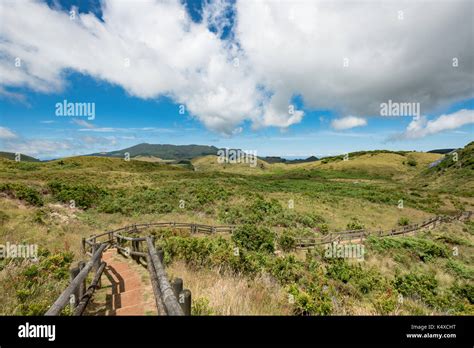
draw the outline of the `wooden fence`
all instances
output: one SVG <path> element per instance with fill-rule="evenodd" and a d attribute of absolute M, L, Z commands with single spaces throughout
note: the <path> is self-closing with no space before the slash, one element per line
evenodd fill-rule
<path fill-rule="evenodd" d="M 320 237 L 296 238 L 296 248 L 311 248 L 320 245 L 336 243 L 347 241 L 359 240 L 360 242 L 371 236 L 383 237 L 401 235 L 407 234 L 416 231 L 427 228 L 433 228 L 442 223 L 451 222 L 456 220 L 461 221 L 469 219 L 474 213 L 471 211 L 465 211 L 453 216 L 435 216 L 417 224 L 408 225 L 398 229 L 394 229 L 383 231 L 374 231 L 370 232 L 366 230 L 353 230 L 338 232 L 332 232 L 324 236 Z"/>
<path fill-rule="evenodd" d="M 199 224 L 168 222 L 159 222 L 157 223 L 134 224 L 114 230 L 105 232 L 82 239 L 82 252 L 90 257 L 88 263 L 80 262 L 78 267 L 70 269 L 71 279 L 70 284 L 61 294 L 45 314 L 49 316 L 60 315 L 62 311 L 68 304 L 72 307 L 73 315 L 83 315 L 88 304 L 96 289 L 100 287 L 100 280 L 107 264 L 102 261 L 102 253 L 109 248 L 116 248 L 119 253 L 126 257 L 130 257 L 139 263 L 144 259 L 150 276 L 156 304 L 159 315 L 191 315 L 191 291 L 183 288 L 183 280 L 177 277 L 170 283 L 167 277 L 163 263 L 163 251 L 155 248 L 153 236 L 141 237 L 130 237 L 123 234 L 131 232 L 139 232 L 152 227 L 168 227 L 182 229 L 188 229 L 192 233 L 216 233 L 225 232 L 232 233 L 236 226 L 211 226 Z M 94 274 L 92 282 L 86 287 L 87 277 L 92 270 Z"/>
<path fill-rule="evenodd" d="M 182 279 L 176 278 L 170 283 L 165 272 L 163 262 L 163 251 L 155 248 L 153 236 L 141 237 L 127 237 L 123 233 L 140 232 L 151 227 L 168 227 L 182 229 L 189 229 L 190 233 L 233 233 L 237 226 L 211 226 L 199 224 L 168 222 L 159 222 L 157 223 L 134 224 L 114 230 L 91 236 L 87 239 L 83 238 L 82 243 L 83 252 L 91 257 L 87 263 L 81 262 L 78 267 L 71 269 L 71 282 L 46 313 L 46 315 L 59 315 L 68 303 L 72 306 L 74 315 L 82 315 L 94 292 L 100 285 L 100 278 L 107 264 L 101 261 L 102 254 L 107 248 L 115 247 L 119 253 L 140 263 L 143 258 L 150 275 L 157 309 L 159 315 L 191 315 L 191 292 L 187 289 L 183 289 Z M 296 238 L 296 248 L 311 248 L 319 245 L 357 240 L 361 241 L 371 236 L 386 237 L 406 234 L 426 228 L 433 228 L 441 223 L 466 220 L 474 215 L 473 211 L 465 211 L 453 216 L 436 216 L 419 223 L 385 231 L 354 230 L 338 232 L 333 232 L 321 237 Z M 94 277 L 90 285 L 86 289 L 86 279 L 92 269 L 94 273 Z"/>

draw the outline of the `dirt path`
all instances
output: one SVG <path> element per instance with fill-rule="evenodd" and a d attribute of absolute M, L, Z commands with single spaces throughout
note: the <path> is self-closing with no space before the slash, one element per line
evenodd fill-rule
<path fill-rule="evenodd" d="M 94 308 L 89 315 L 103 315 L 112 316 L 135 315 L 156 315 L 156 309 L 151 286 L 146 268 L 138 264 L 134 261 L 126 258 L 118 254 L 116 249 L 110 249 L 103 253 L 103 259 L 107 264 L 102 277 L 102 288 L 95 294 Z"/>

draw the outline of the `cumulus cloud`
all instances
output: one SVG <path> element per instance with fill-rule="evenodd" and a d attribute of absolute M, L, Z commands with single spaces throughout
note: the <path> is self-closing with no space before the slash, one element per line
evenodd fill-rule
<path fill-rule="evenodd" d="M 71 141 L 65 140 L 59 141 L 43 139 L 21 139 L 19 138 L 13 141 L 5 141 L 3 150 L 8 152 L 21 153 L 32 156 L 43 155 L 51 155 L 61 153 L 61 151 L 66 151 L 71 150 L 75 148 Z"/>
<path fill-rule="evenodd" d="M 0 139 L 12 139 L 17 138 L 17 136 L 14 132 L 9 129 L 5 127 L 0 127 Z"/>
<path fill-rule="evenodd" d="M 334 119 L 331 123 L 332 128 L 333 128 L 337 130 L 343 130 L 367 125 L 367 120 L 364 118 L 362 118 L 354 116 L 349 116 L 342 118 Z"/>
<path fill-rule="evenodd" d="M 444 114 L 433 120 L 428 120 L 426 116 L 423 116 L 413 119 L 408 126 L 405 132 L 391 137 L 390 140 L 415 139 L 442 132 L 448 130 L 453 130 L 469 124 L 474 124 L 474 110 L 463 109 L 450 114 Z"/>
<path fill-rule="evenodd" d="M 109 148 L 118 144 L 116 136 L 107 136 L 103 137 L 99 136 L 91 136 L 87 135 L 73 138 L 59 140 L 36 138 L 25 138 L 14 134 L 4 127 L 0 127 L 1 150 L 9 152 L 26 154 L 31 156 L 42 157 L 69 155 L 73 152 L 76 152 L 82 154 L 89 152 L 96 152 L 100 146 Z"/>
<path fill-rule="evenodd" d="M 96 128 L 95 125 L 94 125 L 91 123 L 81 119 L 72 119 L 72 123 L 76 124 L 87 129 L 92 129 Z"/>
<path fill-rule="evenodd" d="M 283 116 L 286 110 L 280 98 L 286 99 L 299 94 L 307 107 L 339 110 L 341 114 L 378 115 L 380 103 L 390 100 L 421 103 L 422 111 L 426 112 L 451 101 L 473 96 L 472 81 L 474 77 L 472 27 L 472 1 L 382 1 L 378 2 L 348 1 L 340 2 L 320 1 L 276 2 L 238 1 L 237 5 L 238 13 L 237 37 L 257 76 L 266 88 L 274 92 L 274 96 L 270 98 L 269 105 L 276 107 L 278 111 L 266 116 L 265 123 L 280 122 L 274 115 Z M 453 67 L 453 57 L 458 58 L 459 66 Z"/>
<path fill-rule="evenodd" d="M 165 95 L 171 97 L 176 103 L 185 105 L 187 110 L 211 129 L 229 133 L 244 119 L 253 117 L 257 112 L 259 95 L 256 82 L 250 75 L 244 61 L 235 68 L 234 61 L 239 55 L 233 43 L 221 40 L 218 35 L 208 29 L 208 23 L 194 23 L 184 11 L 184 6 L 178 1 L 150 1 L 133 3 L 118 1 L 103 1 L 103 22 L 92 14 L 80 14 L 72 21 L 68 13 L 55 10 L 42 3 L 27 0 L 17 2 L 9 1 L 1 3 L 0 52 L 0 72 L 3 86 L 24 86 L 40 92 L 58 92 L 66 86 L 64 70 L 71 69 L 121 86 L 131 95 L 147 99 Z M 220 17 L 210 12 L 221 10 L 218 5 L 206 10 L 206 20 L 214 22 Z M 20 66 L 15 66 L 16 58 L 20 58 Z"/>
<path fill-rule="evenodd" d="M 390 100 L 405 102 L 419 102 L 424 113 L 451 102 L 473 97 L 472 82 L 473 77 L 472 4 L 469 0 L 437 1 L 328 2 L 310 1 L 287 2 L 265 1 L 238 1 L 235 5 L 219 0 L 204 6 L 202 23 L 194 23 L 179 0 L 131 2 L 104 0 L 102 4 L 102 21 L 92 14 L 80 14 L 72 21 L 67 13 L 51 8 L 39 1 L 1 1 L 0 52 L 0 88 L 25 87 L 44 93 L 59 92 L 67 86 L 65 71 L 73 70 L 122 87 L 131 95 L 145 99 L 169 96 L 210 129 L 230 134 L 245 120 L 250 120 L 254 127 L 275 126 L 285 128 L 303 120 L 304 111 L 289 107 L 295 97 L 300 97 L 307 109 L 333 109 L 340 115 L 349 114 L 367 116 L 378 114 L 380 103 Z M 227 38 L 221 37 L 230 24 L 226 14 L 235 10 L 235 24 Z M 453 68 L 452 59 L 457 58 L 459 66 Z M 15 67 L 16 57 L 21 60 L 21 66 Z"/>

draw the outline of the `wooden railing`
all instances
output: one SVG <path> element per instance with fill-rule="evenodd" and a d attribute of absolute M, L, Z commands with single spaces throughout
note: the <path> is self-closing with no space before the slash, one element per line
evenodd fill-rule
<path fill-rule="evenodd" d="M 374 231 L 370 232 L 364 229 L 360 230 L 353 230 L 338 232 L 333 232 L 321 237 L 295 238 L 297 248 L 311 248 L 320 245 L 335 243 L 346 241 L 360 240 L 361 241 L 371 236 L 384 237 L 408 234 L 425 228 L 433 228 L 441 223 L 450 222 L 457 220 L 461 221 L 466 220 L 473 216 L 474 212 L 470 211 L 465 211 L 453 216 L 436 216 L 423 221 L 423 222 L 402 227 L 402 228 L 383 231 Z"/>
<path fill-rule="evenodd" d="M 97 287 L 104 269 L 106 265 L 105 262 L 101 262 L 102 253 L 106 248 L 108 244 L 105 243 L 101 244 L 94 244 L 93 248 L 94 251 L 90 260 L 80 268 L 71 269 L 71 274 L 78 273 L 72 280 L 68 287 L 66 288 L 45 314 L 47 316 L 59 315 L 68 303 L 74 308 L 74 315 L 82 315 L 94 291 Z M 95 274 L 94 279 L 89 287 L 85 291 L 85 282 L 88 275 L 92 269 L 95 269 Z"/>
<path fill-rule="evenodd" d="M 95 291 L 100 285 L 100 280 L 107 264 L 101 261 L 103 252 L 108 248 L 117 248 L 118 252 L 124 256 L 129 257 L 140 263 L 143 259 L 149 272 L 159 315 L 191 315 L 191 291 L 183 288 L 183 280 L 177 277 L 170 283 L 167 277 L 163 263 L 163 251 L 155 249 L 153 236 L 141 237 L 130 237 L 123 234 L 131 232 L 138 232 L 153 227 L 168 227 L 182 229 L 188 229 L 192 233 L 207 233 L 234 232 L 235 226 L 211 226 L 199 224 L 167 222 L 135 224 L 94 235 L 82 239 L 82 247 L 83 253 L 91 257 L 88 262 L 80 262 L 79 266 L 71 269 L 71 282 L 45 314 L 46 316 L 59 315 L 68 304 L 73 308 L 73 315 L 82 315 Z M 94 276 L 90 285 L 86 287 L 87 275 L 94 270 Z"/>
<path fill-rule="evenodd" d="M 140 232 L 151 227 L 167 227 L 189 229 L 190 233 L 217 233 L 226 232 L 231 233 L 235 230 L 236 226 L 211 226 L 199 224 L 168 222 L 160 222 L 156 223 L 134 224 L 81 239 L 84 254 L 91 256 L 87 263 L 81 262 L 79 266 L 71 270 L 71 283 L 58 298 L 45 315 L 59 315 L 69 302 L 72 306 L 74 315 L 82 315 L 95 289 L 100 286 L 100 278 L 107 264 L 101 261 L 102 254 L 106 248 L 115 247 L 119 253 L 138 262 L 144 259 L 150 276 L 158 314 L 163 315 L 191 315 L 191 292 L 187 289 L 183 289 L 183 280 L 177 277 L 170 283 L 165 272 L 163 262 L 163 251 L 155 248 L 153 236 L 141 237 L 127 237 L 123 233 Z M 398 229 L 370 232 L 366 230 L 354 230 L 338 232 L 333 232 L 321 237 L 296 238 L 296 248 L 310 248 L 320 245 L 346 241 L 363 240 L 370 236 L 384 237 L 407 234 L 425 228 L 432 228 L 441 223 L 469 219 L 474 213 L 470 211 L 466 211 L 453 216 L 437 216 L 426 220 L 418 224 L 414 224 Z M 85 284 L 87 276 L 92 269 L 96 273 L 90 285 L 87 289 Z M 146 249 L 142 246 L 146 245 Z"/>

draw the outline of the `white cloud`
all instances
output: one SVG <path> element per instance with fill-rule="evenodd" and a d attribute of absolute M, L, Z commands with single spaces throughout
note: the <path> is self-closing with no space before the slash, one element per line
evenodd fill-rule
<path fill-rule="evenodd" d="M 61 153 L 61 151 L 65 151 L 70 150 L 77 148 L 71 142 L 66 140 L 58 141 L 43 139 L 17 139 L 19 140 L 5 142 L 4 146 L 5 146 L 4 150 L 8 152 L 22 153 L 28 155 L 32 156 L 43 155 L 51 155 Z"/>
<path fill-rule="evenodd" d="M 0 125 L 0 139 L 12 139 L 17 138 L 17 135 L 9 129 L 5 127 L 1 127 Z"/>
<path fill-rule="evenodd" d="M 285 128 L 301 121 L 304 116 L 303 110 L 288 111 L 293 98 L 299 95 L 307 108 L 335 110 L 339 114 L 378 115 L 380 103 L 389 100 L 420 103 L 424 113 L 448 103 L 473 97 L 472 82 L 474 77 L 472 31 L 472 1 L 438 1 L 329 2 L 307 1 L 289 2 L 265 1 L 238 1 L 235 6 L 237 24 L 228 39 L 220 39 L 224 29 L 229 23 L 226 15 L 231 6 L 222 0 L 205 6 L 202 23 L 194 23 L 179 0 L 135 2 L 103 0 L 102 4 L 103 22 L 91 14 L 81 14 L 71 21 L 67 12 L 61 12 L 36 1 L 0 1 L 1 22 L 0 31 L 0 88 L 23 87 L 46 93 L 60 92 L 67 84 L 65 70 L 77 71 L 122 87 L 131 95 L 146 99 L 169 96 L 210 129 L 230 134 L 245 120 L 250 120 L 254 127 L 273 126 Z M 404 20 L 398 20 L 398 10 L 404 10 Z M 459 60 L 459 67 L 451 66 L 454 56 Z M 21 67 L 15 67 L 15 57 L 21 58 Z M 342 67 L 345 57 L 349 63 L 349 67 Z"/>
<path fill-rule="evenodd" d="M 422 116 L 418 118 L 413 119 L 408 126 L 405 132 L 391 137 L 391 140 L 411 139 L 415 139 L 442 132 L 448 130 L 453 130 L 469 124 L 474 124 L 474 110 L 463 109 L 450 114 L 444 114 L 433 120 L 428 120 L 426 116 Z M 474 131 L 470 133 L 474 136 Z"/>
<path fill-rule="evenodd" d="M 308 108 L 331 109 L 340 113 L 366 116 L 379 115 L 380 103 L 388 101 L 419 102 L 424 113 L 453 101 L 465 99 L 474 96 L 472 87 L 474 52 L 472 36 L 472 1 L 271 1 L 237 1 L 238 13 L 236 35 L 257 79 L 265 88 L 273 93 L 267 103 L 262 123 L 286 126 L 286 122 L 298 122 L 287 114 L 287 106 L 291 97 L 297 95 L 301 97 Z M 459 67 L 453 67 L 451 60 L 458 57 Z M 398 20 L 399 10 L 403 11 L 403 20 Z M 343 66 L 344 58 L 348 58 L 348 67 Z"/>
<path fill-rule="evenodd" d="M 348 116 L 343 118 L 335 119 L 331 122 L 331 125 L 334 129 L 339 130 L 343 130 L 367 125 L 367 120 L 364 118 L 352 116 Z"/>
<path fill-rule="evenodd" d="M 72 119 L 72 123 L 76 124 L 82 127 L 84 127 L 88 129 L 92 129 L 96 128 L 95 125 L 94 125 L 91 123 L 81 119 Z"/>

